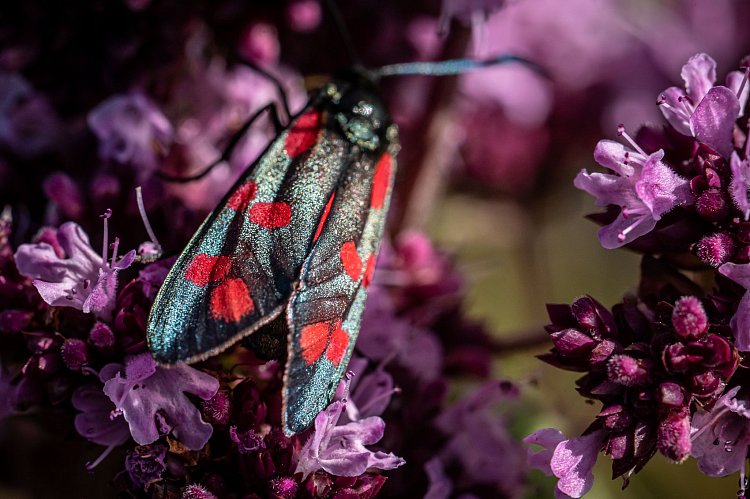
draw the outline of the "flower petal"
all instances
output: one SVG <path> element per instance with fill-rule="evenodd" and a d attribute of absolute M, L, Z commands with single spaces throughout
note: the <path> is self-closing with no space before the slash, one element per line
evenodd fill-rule
<path fill-rule="evenodd" d="M 550 464 L 554 451 L 559 443 L 565 440 L 565 436 L 560 430 L 553 428 L 546 428 L 537 431 L 525 437 L 522 441 L 527 444 L 541 446 L 541 450 L 528 449 L 527 454 L 528 465 L 543 472 L 548 476 L 553 474 Z"/>
<path fill-rule="evenodd" d="M 147 376 L 153 364 L 150 354 L 146 353 L 129 359 L 125 371 L 126 377 L 122 378 L 122 367 L 119 374 L 105 382 L 104 391 L 122 413 L 129 425 L 134 440 L 141 445 L 151 443 L 160 437 L 160 433 L 156 421 L 157 412 L 162 413 L 171 427 L 175 437 L 190 450 L 201 450 L 212 434 L 212 426 L 202 420 L 200 412 L 184 393 L 191 393 L 205 400 L 210 399 L 219 388 L 219 382 L 211 376 L 184 364 L 178 364 L 169 368 L 156 367 L 151 375 Z M 136 378 L 130 379 L 131 373 Z"/>
<path fill-rule="evenodd" d="M 750 442 L 750 430 L 748 416 L 748 412 L 744 410 L 736 412 L 732 408 L 746 408 L 747 402 L 743 400 L 738 401 L 735 397 L 741 387 L 736 387 L 721 397 L 710 411 L 697 411 L 692 418 L 692 444 L 691 455 L 697 460 L 699 469 L 702 473 L 715 477 L 725 476 L 743 469 L 746 456 L 746 450 Z"/>
<path fill-rule="evenodd" d="M 687 63 L 682 67 L 681 75 L 684 81 L 688 96 L 691 98 L 694 104 L 700 102 L 713 86 L 716 80 L 716 62 L 708 55 L 704 53 L 698 53 L 689 59 Z"/>
<path fill-rule="evenodd" d="M 575 498 L 580 498 L 592 487 L 594 478 L 592 471 L 605 435 L 605 431 L 599 430 L 582 436 L 560 442 L 557 446 L 550 461 L 550 467 L 554 475 L 559 478 L 557 489 L 561 492 Z"/>
<path fill-rule="evenodd" d="M 689 123 L 691 113 L 682 100 L 685 95 L 684 91 L 680 88 L 676 87 L 671 87 L 663 91 L 659 96 L 659 108 L 667 121 L 680 133 L 687 136 L 693 135 Z"/>
<path fill-rule="evenodd" d="M 695 110 L 690 120 L 691 126 L 695 137 L 702 142 L 710 146 L 727 159 L 733 151 L 732 140 L 732 132 L 740 110 L 740 104 L 735 94 L 726 87 L 721 86 L 711 88 Z"/>
<path fill-rule="evenodd" d="M 628 152 L 627 148 L 622 144 L 618 142 L 610 140 L 600 140 L 595 147 L 594 152 L 594 158 L 597 163 L 617 173 L 622 176 L 631 176 L 634 172 L 633 167 L 625 162 Z"/>

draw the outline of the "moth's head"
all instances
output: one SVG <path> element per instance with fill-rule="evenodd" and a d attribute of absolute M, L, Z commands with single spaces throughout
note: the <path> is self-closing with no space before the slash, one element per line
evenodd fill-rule
<path fill-rule="evenodd" d="M 331 104 L 330 111 L 334 122 L 349 141 L 364 149 L 373 151 L 386 145 L 386 133 L 391 121 L 384 104 L 377 93 L 374 84 L 366 75 L 356 72 L 349 72 L 337 78 L 326 86 L 325 93 Z"/>

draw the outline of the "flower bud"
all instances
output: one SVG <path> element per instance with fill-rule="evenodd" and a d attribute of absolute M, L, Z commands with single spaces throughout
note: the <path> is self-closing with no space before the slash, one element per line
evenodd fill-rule
<path fill-rule="evenodd" d="M 100 322 L 97 322 L 92 328 L 89 334 L 89 342 L 93 348 L 103 354 L 111 354 L 114 348 L 116 339 L 114 334 L 108 325 Z"/>
<path fill-rule="evenodd" d="M 641 386 L 647 384 L 650 380 L 650 370 L 652 366 L 650 361 L 646 359 L 636 359 L 628 355 L 622 354 L 611 356 L 607 364 L 608 377 L 612 381 L 628 387 Z"/>
<path fill-rule="evenodd" d="M 696 340 L 702 338 L 708 330 L 708 319 L 704 307 L 698 298 L 693 296 L 685 296 L 676 301 L 672 316 L 672 322 L 676 334 L 682 338 L 690 340 Z"/>
<path fill-rule="evenodd" d="M 296 497 L 298 488 L 298 484 L 292 477 L 277 477 L 269 481 L 269 487 L 272 497 L 280 499 L 292 499 Z"/>
<path fill-rule="evenodd" d="M 736 244 L 732 236 L 726 232 L 718 232 L 704 237 L 696 244 L 695 249 L 696 255 L 705 263 L 713 267 L 718 267 L 732 258 L 736 250 Z"/>
<path fill-rule="evenodd" d="M 660 452 L 669 459 L 678 463 L 684 461 L 689 455 L 691 448 L 690 432 L 691 430 L 690 417 L 686 412 L 680 411 L 671 411 L 660 421 L 657 434 L 657 447 Z"/>
<path fill-rule="evenodd" d="M 219 390 L 211 399 L 201 402 L 202 415 L 207 422 L 216 425 L 225 425 L 229 423 L 232 412 L 232 404 L 230 396 L 228 392 L 224 390 Z"/>
<path fill-rule="evenodd" d="M 703 192 L 698 198 L 695 205 L 696 211 L 703 218 L 712 222 L 717 222 L 723 220 L 729 214 L 730 208 L 730 203 L 726 195 L 720 189 L 710 188 Z"/>
<path fill-rule="evenodd" d="M 217 499 L 216 496 L 201 485 L 197 484 L 192 484 L 185 487 L 182 491 L 181 499 Z"/>
<path fill-rule="evenodd" d="M 560 355 L 567 358 L 581 359 L 585 359 L 597 343 L 591 337 L 575 329 L 565 329 L 565 330 L 550 334 L 554 345 Z"/>
<path fill-rule="evenodd" d="M 70 338 L 65 340 L 61 348 L 61 354 L 63 361 L 68 369 L 78 371 L 89 362 L 88 348 L 85 342 L 79 339 Z"/>

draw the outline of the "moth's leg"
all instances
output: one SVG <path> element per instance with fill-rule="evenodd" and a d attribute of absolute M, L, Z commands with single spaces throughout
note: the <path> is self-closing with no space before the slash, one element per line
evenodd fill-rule
<path fill-rule="evenodd" d="M 213 168 L 225 161 L 229 160 L 235 148 L 255 121 L 266 112 L 269 113 L 272 122 L 277 131 L 282 128 L 276 107 L 274 103 L 269 103 L 251 116 L 232 136 L 220 157 L 210 164 L 197 174 L 186 176 L 179 176 L 157 171 L 156 176 L 168 182 L 185 183 L 200 179 L 207 175 Z"/>
<path fill-rule="evenodd" d="M 280 80 L 268 71 L 262 68 L 253 62 L 246 59 L 240 56 L 237 56 L 237 60 L 241 63 L 254 71 L 272 83 L 275 87 L 282 105 L 285 116 L 284 122 L 288 124 L 292 116 L 290 109 L 288 97 L 283 85 Z M 278 119 L 278 115 L 277 114 L 275 125 L 278 123 L 277 128 L 277 132 L 280 132 L 283 127 Z"/>

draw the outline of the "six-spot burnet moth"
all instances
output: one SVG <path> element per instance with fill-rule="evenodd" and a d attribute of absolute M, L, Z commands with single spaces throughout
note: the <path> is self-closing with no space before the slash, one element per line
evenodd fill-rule
<path fill-rule="evenodd" d="M 339 75 L 321 89 L 257 159 L 202 224 L 171 269 L 154 302 L 147 327 L 150 350 L 158 363 L 197 362 L 220 352 L 242 339 L 261 357 L 286 357 L 282 417 L 284 431 L 289 435 L 305 430 L 333 397 L 354 349 L 390 200 L 399 147 L 398 134 L 374 85 L 379 76 L 399 74 L 455 74 L 479 67 L 524 59 L 508 55 L 482 61 L 468 60 L 391 65 L 372 71 L 355 69 Z"/>

